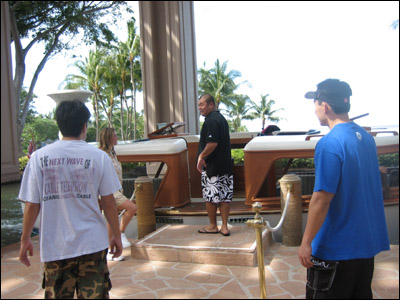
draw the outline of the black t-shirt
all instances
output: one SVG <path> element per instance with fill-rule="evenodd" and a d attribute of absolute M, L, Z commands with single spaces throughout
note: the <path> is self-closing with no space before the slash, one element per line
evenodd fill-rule
<path fill-rule="evenodd" d="M 220 175 L 232 175 L 232 169 L 231 148 L 230 143 L 229 126 L 225 118 L 221 115 L 219 111 L 212 112 L 206 117 L 201 130 L 200 137 L 198 155 L 203 151 L 207 143 L 214 142 L 218 144 L 214 151 L 207 157 L 205 159 L 207 165 L 206 170 L 208 178 L 209 177 Z"/>

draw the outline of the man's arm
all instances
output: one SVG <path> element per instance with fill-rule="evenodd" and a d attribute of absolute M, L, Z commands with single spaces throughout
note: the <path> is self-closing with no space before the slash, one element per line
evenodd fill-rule
<path fill-rule="evenodd" d="M 218 143 L 212 142 L 210 142 L 206 144 L 206 146 L 200 154 L 198 158 L 197 165 L 197 169 L 201 174 L 202 172 L 204 167 L 206 167 L 206 165 L 205 158 L 211 154 L 215 149 L 217 147 Z"/>
<path fill-rule="evenodd" d="M 298 251 L 298 255 L 300 263 L 305 267 L 308 268 L 312 267 L 314 265 L 311 261 L 312 250 L 311 243 L 317 233 L 323 224 L 325 220 L 332 199 L 334 194 L 323 191 L 313 192 L 309 207 L 307 222 L 301 245 Z"/>
<path fill-rule="evenodd" d="M 121 234 L 120 230 L 119 225 L 118 213 L 115 200 L 113 194 L 105 196 L 101 196 L 101 206 L 103 210 L 112 232 L 112 237 L 110 243 L 110 252 L 114 258 L 119 257 L 122 253 L 122 249 Z"/>
<path fill-rule="evenodd" d="M 36 220 L 39 214 L 40 210 L 40 204 L 28 202 L 26 200 L 25 204 L 23 222 L 23 228 L 21 238 L 21 244 L 20 248 L 19 257 L 20 262 L 26 265 L 26 266 L 30 266 L 30 262 L 27 253 L 29 250 L 29 256 L 33 256 L 33 246 L 30 237 Z"/>

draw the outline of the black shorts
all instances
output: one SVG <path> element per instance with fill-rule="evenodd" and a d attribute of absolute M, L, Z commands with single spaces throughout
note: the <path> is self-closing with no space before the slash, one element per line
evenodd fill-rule
<path fill-rule="evenodd" d="M 323 260 L 313 257 L 311 258 L 314 265 L 312 268 L 307 269 L 306 299 L 372 299 L 372 294 L 371 285 L 374 268 L 374 257 L 367 259 L 358 259 L 338 261 L 333 261 Z"/>

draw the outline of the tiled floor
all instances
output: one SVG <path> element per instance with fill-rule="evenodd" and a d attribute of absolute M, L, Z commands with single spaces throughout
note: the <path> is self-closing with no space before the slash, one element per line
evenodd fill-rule
<path fill-rule="evenodd" d="M 109 262 L 109 266 L 113 287 L 110 293 L 110 298 L 129 299 L 177 299 L 181 298 L 192 299 L 233 299 L 237 298 L 248 299 L 256 299 L 260 297 L 258 273 L 258 267 L 217 265 L 180 262 L 172 262 L 137 260 L 130 257 L 130 248 L 125 248 L 124 253 L 127 259 L 121 262 Z M 265 269 L 268 298 L 305 298 L 305 285 L 306 269 L 299 264 L 297 257 L 297 247 L 286 247 L 278 243 L 273 243 L 265 255 Z M 44 293 L 41 287 L 42 275 L 42 265 L 39 261 L 38 239 L 34 237 L 34 255 L 31 259 L 32 264 L 29 268 L 21 264 L 18 260 L 18 253 L 19 245 L 15 244 L 2 248 L 1 261 L 1 299 L 26 299 L 43 298 Z M 399 245 L 392 245 L 390 251 L 383 252 L 376 257 L 373 284 L 373 295 L 375 299 L 399 299 Z"/>

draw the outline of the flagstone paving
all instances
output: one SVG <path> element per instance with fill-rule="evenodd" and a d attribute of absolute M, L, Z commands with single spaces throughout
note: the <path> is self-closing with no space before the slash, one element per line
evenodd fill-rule
<path fill-rule="evenodd" d="M 115 261 L 109 262 L 109 266 L 113 288 L 110 292 L 110 298 L 131 299 L 256 299 L 260 297 L 258 273 L 258 267 L 202 264 L 177 262 L 154 261 L 131 259 L 130 254 L 130 248 L 126 248 L 123 253 L 128 259 L 120 262 Z M 265 254 L 265 269 L 268 298 L 294 299 L 305 297 L 305 289 L 306 269 L 299 264 L 297 257 L 298 247 L 286 247 L 279 243 L 273 243 Z M 1 299 L 43 299 L 44 293 L 41 287 L 42 279 L 42 264 L 39 260 L 39 246 L 37 236 L 33 239 L 34 249 L 34 256 L 30 258 L 32 266 L 26 267 L 18 261 L 18 254 L 19 244 L 3 247 L 1 253 Z M 379 254 L 375 260 L 375 270 L 372 286 L 374 299 L 399 299 L 399 245 L 392 245 L 391 250 Z"/>

